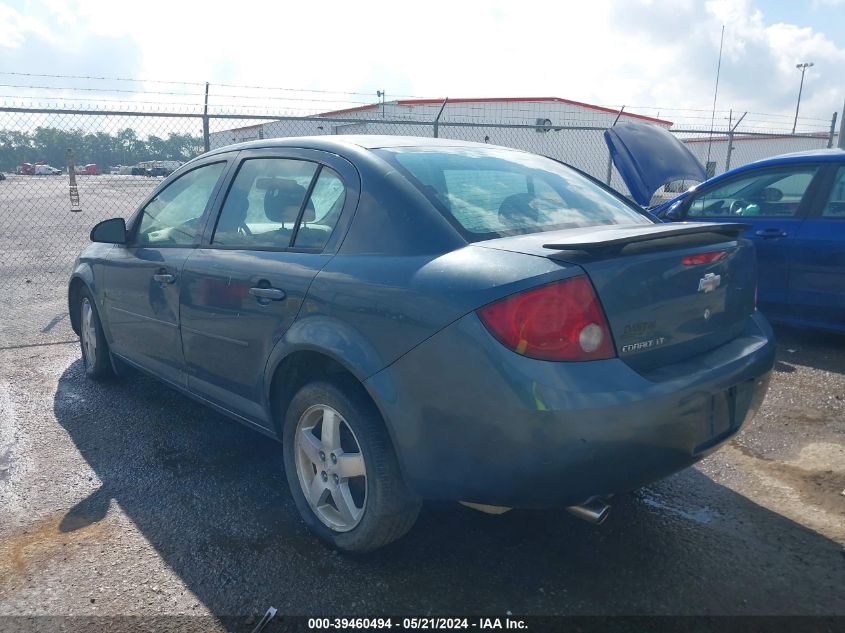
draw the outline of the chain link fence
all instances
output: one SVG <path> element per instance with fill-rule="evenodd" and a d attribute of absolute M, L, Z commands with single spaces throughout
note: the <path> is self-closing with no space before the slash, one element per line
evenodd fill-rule
<path fill-rule="evenodd" d="M 229 113 L 215 114 L 0 107 L 0 227 L 0 348 L 57 343 L 74 339 L 67 316 L 66 284 L 75 258 L 88 241 L 89 230 L 99 221 L 111 217 L 128 217 L 176 166 L 208 150 L 245 140 L 321 134 L 379 134 L 445 138 L 495 144 L 534 152 L 567 162 L 627 194 L 627 189 L 611 164 L 602 132 L 613 123 L 552 125 L 546 122 L 498 124 L 468 120 L 385 118 L 356 114 L 316 117 L 282 117 Z M 782 130 L 718 131 L 691 128 L 673 131 L 708 168 L 710 175 L 765 157 L 785 152 L 828 147 L 835 144 L 831 125 L 831 133 L 789 134 Z M 669 186 L 656 196 L 669 198 L 678 187 Z M 79 205 L 72 204 L 71 190 L 75 186 Z M 72 176 L 68 162 L 69 149 L 75 165 Z"/>

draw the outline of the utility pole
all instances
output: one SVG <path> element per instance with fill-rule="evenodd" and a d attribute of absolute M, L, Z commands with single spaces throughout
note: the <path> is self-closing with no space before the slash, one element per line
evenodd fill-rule
<path fill-rule="evenodd" d="M 706 168 L 710 161 L 714 130 L 715 112 L 716 108 L 719 82 L 724 38 L 725 27 L 722 24 L 720 40 L 720 46 L 718 60 L 713 102 L 711 117 L 710 135 L 708 145 L 705 167 Z"/>
<path fill-rule="evenodd" d="M 801 70 L 801 77 L 795 116 L 793 128 L 792 133 L 795 134 L 797 125 L 797 120 L 799 112 L 801 98 L 802 94 L 804 77 L 807 68 L 814 66 L 813 62 L 806 62 L 802 63 L 796 64 L 796 68 Z"/>

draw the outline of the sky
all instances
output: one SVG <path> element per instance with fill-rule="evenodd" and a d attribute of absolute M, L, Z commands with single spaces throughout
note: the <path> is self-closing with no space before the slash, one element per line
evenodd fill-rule
<path fill-rule="evenodd" d="M 289 113 L 324 110 L 376 100 L 375 91 L 384 90 L 392 98 L 556 96 L 661 116 L 682 111 L 705 122 L 712 107 L 721 29 L 726 26 L 717 106 L 723 119 L 728 109 L 776 115 L 772 120 L 792 122 L 800 78 L 796 62 L 814 62 L 805 79 L 800 114 L 822 129 L 834 111 L 842 111 L 845 94 L 845 0 L 774 1 L 770 0 L 640 0 L 440 2 L 408 3 L 395 1 L 247 2 L 235 3 L 90 0 L 0 1 L 0 102 L 23 98 L 184 103 L 200 103 L 203 82 L 210 81 L 213 103 L 228 106 L 251 104 Z M 49 74 L 144 79 L 136 82 L 29 77 L 9 73 Z M 221 84 L 258 87 L 235 89 Z M 158 82 L 196 82 L 188 85 Z"/>

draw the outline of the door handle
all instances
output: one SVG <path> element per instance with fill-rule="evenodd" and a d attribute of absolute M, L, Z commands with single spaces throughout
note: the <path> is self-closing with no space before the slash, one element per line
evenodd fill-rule
<path fill-rule="evenodd" d="M 167 273 L 157 273 L 153 275 L 153 279 L 157 282 L 163 284 L 171 284 L 175 282 L 176 278 L 174 275 Z"/>
<path fill-rule="evenodd" d="M 773 229 L 768 229 L 758 230 L 754 233 L 759 237 L 768 238 L 787 237 L 788 233 L 780 229 L 775 228 Z"/>
<path fill-rule="evenodd" d="M 257 298 L 261 302 L 266 302 L 270 300 L 278 301 L 282 300 L 286 297 L 286 293 L 282 289 L 273 288 L 253 287 L 249 289 L 249 294 Z"/>

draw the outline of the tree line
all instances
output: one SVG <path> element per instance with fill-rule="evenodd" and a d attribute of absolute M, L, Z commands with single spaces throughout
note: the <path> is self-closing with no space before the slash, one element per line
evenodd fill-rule
<path fill-rule="evenodd" d="M 186 161 L 203 152 L 202 138 L 191 134 L 171 133 L 165 138 L 153 135 L 141 139 L 132 128 L 125 128 L 114 134 L 106 132 L 87 133 L 80 130 L 65 130 L 52 127 L 38 127 L 31 132 L 16 130 L 0 130 L 0 171 L 14 171 L 17 166 L 24 162 L 32 163 L 43 160 L 57 168 L 66 168 L 66 149 L 72 148 L 76 166 L 94 163 L 101 169 L 116 165 L 134 165 L 141 161 L 164 160 Z"/>

